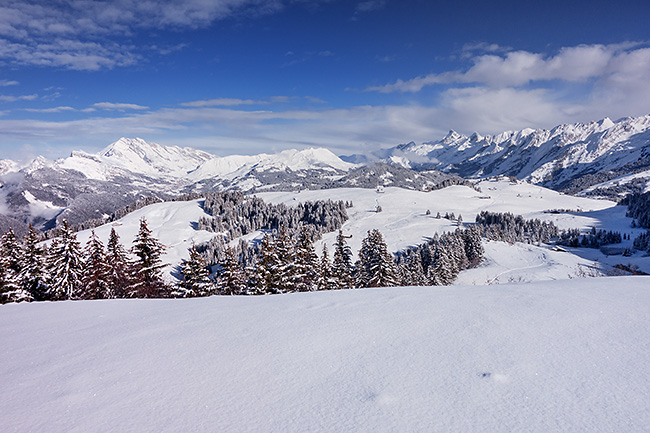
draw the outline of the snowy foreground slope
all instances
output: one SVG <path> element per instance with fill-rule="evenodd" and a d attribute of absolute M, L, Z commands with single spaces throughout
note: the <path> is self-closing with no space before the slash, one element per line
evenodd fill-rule
<path fill-rule="evenodd" d="M 611 277 L 510 285 L 373 289 L 308 293 L 258 297 L 217 297 L 174 300 L 121 300 L 7 304 L 0 307 L 0 431 L 7 432 L 369 432 L 577 432 L 642 432 L 650 425 L 650 330 L 650 277 Z"/>

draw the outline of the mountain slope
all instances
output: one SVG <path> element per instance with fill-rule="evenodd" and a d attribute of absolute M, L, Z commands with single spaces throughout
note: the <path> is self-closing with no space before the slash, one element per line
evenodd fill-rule
<path fill-rule="evenodd" d="M 67 158 L 51 161 L 39 157 L 22 170 L 13 162 L 4 159 L 0 164 L 0 225 L 5 230 L 11 227 L 21 232 L 29 221 L 39 228 L 51 228 L 63 218 L 74 224 L 108 215 L 144 197 L 168 198 L 187 192 L 228 189 L 250 190 L 268 185 L 276 189 L 296 188 L 296 185 L 324 185 L 331 176 L 342 176 L 355 165 L 344 162 L 327 149 L 288 150 L 276 154 L 218 157 L 199 150 L 174 146 L 164 146 L 139 139 L 122 138 L 95 155 L 76 150 Z"/>
<path fill-rule="evenodd" d="M 647 170 L 650 166 L 650 115 L 634 118 L 625 118 L 614 122 L 607 118 L 596 122 L 559 125 L 552 129 L 509 131 L 485 137 L 475 133 L 469 137 L 450 131 L 448 135 L 439 141 L 417 144 L 413 142 L 397 146 L 382 154 L 385 160 L 401 165 L 416 168 L 433 168 L 467 177 L 476 178 L 500 175 L 514 176 L 545 186 L 575 193 L 595 184 L 623 175 Z"/>

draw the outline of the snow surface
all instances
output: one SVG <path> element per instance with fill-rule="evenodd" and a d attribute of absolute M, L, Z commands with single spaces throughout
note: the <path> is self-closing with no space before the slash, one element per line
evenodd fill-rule
<path fill-rule="evenodd" d="M 553 222 L 561 228 L 578 228 L 586 230 L 592 227 L 629 233 L 632 239 L 645 230 L 630 228 L 631 219 L 625 217 L 625 209 L 610 201 L 569 196 L 524 182 L 514 183 L 502 181 L 484 181 L 478 184 L 482 192 L 463 186 L 454 186 L 431 192 L 424 192 L 387 187 L 382 194 L 373 189 L 350 188 L 293 192 L 276 192 L 256 194 L 266 202 L 296 205 L 302 201 L 335 200 L 352 201 L 354 206 L 348 209 L 349 220 L 343 226 L 344 234 L 353 236 L 347 240 L 355 256 L 368 230 L 377 229 L 381 231 L 390 250 L 394 252 L 423 243 L 435 233 L 442 233 L 457 229 L 457 222 L 435 218 L 437 212 L 461 214 L 466 223 L 472 223 L 479 211 L 508 212 Z M 589 269 L 632 263 L 650 274 L 650 260 L 639 252 L 635 257 L 607 256 L 597 250 L 571 249 L 565 253 L 552 252 L 547 246 L 493 244 L 486 246 L 486 260 L 480 268 L 461 273 L 458 283 L 473 284 L 493 284 L 511 281 L 530 281 L 565 278 L 598 273 Z M 163 261 L 169 264 L 167 271 L 174 274 L 176 265 L 189 257 L 188 249 L 194 243 L 198 244 L 209 240 L 219 234 L 195 230 L 199 218 L 206 215 L 201 206 L 201 199 L 188 202 L 174 202 L 154 204 L 134 212 L 115 222 L 96 228 L 95 232 L 105 244 L 108 240 L 111 228 L 115 228 L 123 244 L 129 249 L 138 231 L 140 218 L 145 217 L 152 232 L 167 248 Z M 322 240 L 316 243 L 317 253 L 322 252 L 322 244 L 326 243 L 331 255 L 337 232 L 324 234 Z M 579 209 L 584 212 L 553 214 L 544 211 L 558 209 Z M 263 233 L 259 231 L 247 235 L 245 239 L 252 242 L 261 240 Z M 90 229 L 78 233 L 78 240 L 85 245 L 90 235 Z M 381 205 L 383 212 L 375 212 L 376 204 Z M 632 241 L 627 241 L 622 245 L 629 247 Z M 431 215 L 425 215 L 427 209 L 431 210 Z"/>
<path fill-rule="evenodd" d="M 7 432 L 415 432 L 643 432 L 650 426 L 650 334 L 650 277 L 616 277 L 514 285 L 367 289 L 253 297 L 216 297 L 179 300 L 141 300 L 75 301 L 0 305 L 0 431 Z"/>

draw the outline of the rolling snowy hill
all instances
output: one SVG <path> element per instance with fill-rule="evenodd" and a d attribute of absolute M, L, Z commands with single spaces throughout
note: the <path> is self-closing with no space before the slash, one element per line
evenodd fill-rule
<path fill-rule="evenodd" d="M 484 432 L 643 432 L 650 423 L 650 351 L 647 326 L 650 301 L 650 277 L 617 277 L 499 286 L 430 287 L 350 290 L 253 297 L 215 297 L 190 299 L 77 301 L 0 305 L 0 385 L 0 432 L 114 432 L 118 431 L 195 432 L 392 432 L 433 431 Z"/>
<path fill-rule="evenodd" d="M 355 256 L 368 230 L 380 228 L 391 251 L 396 252 L 424 242 L 435 233 L 442 233 L 457 229 L 457 222 L 444 219 L 435 219 L 437 212 L 461 214 L 466 222 L 474 221 L 476 214 L 484 210 L 495 212 L 511 212 L 525 216 L 553 222 L 562 229 L 575 228 L 586 230 L 593 227 L 630 233 L 632 239 L 644 230 L 630 227 L 631 218 L 625 218 L 625 208 L 608 201 L 570 196 L 524 182 L 514 184 L 506 180 L 479 182 L 482 193 L 466 186 L 454 186 L 435 191 L 427 192 L 387 187 L 382 193 L 362 188 L 349 188 L 292 192 L 270 192 L 256 195 L 269 203 L 284 203 L 291 206 L 301 202 L 332 199 L 352 202 L 354 207 L 347 209 L 349 219 L 343 226 L 344 234 L 351 236 L 348 242 Z M 468 284 L 479 284 L 560 279 L 609 271 L 611 266 L 621 263 L 638 265 L 641 269 L 650 272 L 650 261 L 639 253 L 633 257 L 607 256 L 597 250 L 571 249 L 567 252 L 551 251 L 548 246 L 520 245 L 510 246 L 496 242 L 487 242 L 486 247 L 486 261 L 478 268 L 462 272 L 457 282 Z M 115 222 L 95 228 L 97 234 L 106 244 L 111 228 L 115 229 L 124 244 L 129 246 L 138 231 L 140 219 L 145 216 L 153 233 L 167 248 L 163 261 L 169 264 L 168 272 L 174 273 L 176 265 L 188 257 L 188 250 L 193 242 L 198 244 L 219 235 L 196 229 L 198 219 L 205 215 L 200 200 L 186 202 L 157 203 L 136 211 Z M 337 233 L 326 233 L 315 246 L 319 253 L 324 242 L 331 251 Z M 251 242 L 262 240 L 263 232 L 257 231 L 244 237 Z M 78 232 L 78 239 L 84 244 L 90 236 L 90 230 Z M 557 208 L 579 210 L 571 213 L 545 213 Z M 378 203 L 382 206 L 382 213 L 374 211 Z M 631 239 L 624 244 L 630 247 Z M 425 215 L 428 209 L 432 215 Z"/>

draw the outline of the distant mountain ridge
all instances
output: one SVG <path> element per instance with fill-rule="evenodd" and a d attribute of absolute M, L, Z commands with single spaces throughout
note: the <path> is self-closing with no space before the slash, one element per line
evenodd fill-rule
<path fill-rule="evenodd" d="M 499 175 L 515 176 L 533 183 L 574 193 L 617 177 L 650 170 L 650 115 L 633 118 L 629 117 L 613 121 L 608 118 L 588 123 L 563 124 L 551 129 L 525 129 L 518 131 L 507 131 L 493 136 L 482 136 L 477 133 L 467 136 L 451 131 L 441 140 L 418 144 L 413 142 L 404 144 L 376 153 L 375 157 L 389 163 L 416 169 L 434 169 L 456 174 L 465 178 L 481 178 Z"/>
<path fill-rule="evenodd" d="M 480 178 L 501 175 L 511 176 L 560 191 L 618 198 L 630 191 L 650 189 L 650 115 L 613 121 L 607 118 L 596 122 L 559 125 L 551 129 L 526 129 L 485 136 L 475 133 L 469 136 L 452 131 L 438 141 L 402 144 L 365 155 L 339 157 L 326 149 L 287 150 L 274 154 L 217 156 L 190 147 L 164 146 L 137 138 L 122 138 L 95 154 L 75 150 L 69 157 L 52 161 L 39 157 L 26 167 L 9 160 L 0 160 L 0 233 L 11 227 L 22 229 L 30 222 L 43 229 L 51 228 L 65 217 L 72 224 L 103 217 L 144 197 L 170 198 L 183 193 L 235 189 L 251 192 L 262 191 L 348 187 L 400 186 L 411 189 L 436 189 L 447 185 L 465 183 L 464 178 Z"/>
<path fill-rule="evenodd" d="M 445 185 L 463 183 L 459 177 L 437 172 L 419 173 L 408 169 L 381 164 L 369 170 L 359 171 L 362 167 L 344 161 L 327 149 L 315 148 L 300 150 L 291 149 L 274 154 L 215 156 L 200 150 L 150 143 L 138 138 L 122 138 L 95 154 L 74 150 L 69 157 L 51 161 L 40 156 L 23 168 L 8 159 L 0 162 L 0 233 L 11 227 L 20 231 L 30 222 L 42 229 L 52 228 L 64 218 L 73 225 L 92 219 L 101 219 L 143 198 L 152 197 L 167 199 L 186 193 L 233 189 L 251 192 L 260 191 L 332 188 L 350 186 L 375 187 L 379 184 L 421 189 L 434 189 Z"/>

